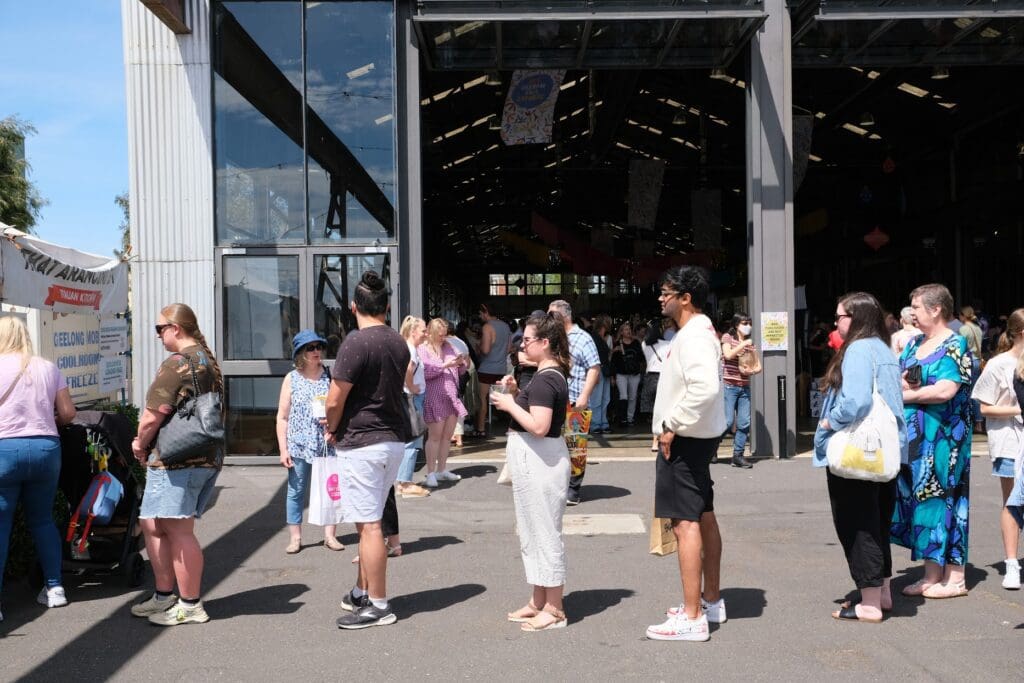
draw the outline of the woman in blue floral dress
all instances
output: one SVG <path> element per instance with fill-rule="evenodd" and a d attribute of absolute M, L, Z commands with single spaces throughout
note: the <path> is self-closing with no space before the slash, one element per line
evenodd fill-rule
<path fill-rule="evenodd" d="M 920 286 L 911 293 L 911 304 L 917 324 L 923 333 L 908 342 L 899 360 L 904 377 L 903 400 L 908 433 L 910 464 L 904 466 L 898 479 L 897 503 L 891 533 L 893 542 L 911 549 L 911 560 L 924 560 L 924 576 L 902 590 L 905 595 L 922 595 L 927 598 L 946 598 L 967 595 L 964 573 L 968 555 L 969 482 L 973 409 L 970 401 L 972 358 L 965 339 L 949 329 L 945 323 L 952 317 L 952 298 L 947 288 L 938 284 Z"/>

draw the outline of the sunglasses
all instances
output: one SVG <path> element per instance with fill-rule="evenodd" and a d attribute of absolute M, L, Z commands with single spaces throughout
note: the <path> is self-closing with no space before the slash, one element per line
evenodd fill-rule
<path fill-rule="evenodd" d="M 318 343 L 314 343 L 304 346 L 303 350 L 307 352 L 322 351 L 326 349 L 325 345 Z"/>
<path fill-rule="evenodd" d="M 155 331 L 157 336 L 162 336 L 163 332 L 169 327 L 173 327 L 174 323 L 168 323 L 164 324 L 158 324 L 154 326 Z"/>

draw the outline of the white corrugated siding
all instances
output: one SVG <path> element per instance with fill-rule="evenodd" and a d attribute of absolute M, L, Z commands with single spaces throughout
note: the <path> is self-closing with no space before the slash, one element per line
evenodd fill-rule
<path fill-rule="evenodd" d="M 211 347 L 215 347 L 214 207 L 213 200 L 211 84 L 208 0 L 189 0 L 188 19 L 193 33 L 176 36 L 137 0 L 122 0 L 130 179 L 132 258 L 133 362 L 133 392 L 140 405 L 159 364 L 167 355 L 152 330 L 161 307 L 179 301 L 192 307 Z"/>

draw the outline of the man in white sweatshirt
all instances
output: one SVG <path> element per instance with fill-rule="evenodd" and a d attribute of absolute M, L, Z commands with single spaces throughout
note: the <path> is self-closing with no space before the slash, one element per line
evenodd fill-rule
<path fill-rule="evenodd" d="M 662 274 L 659 300 L 663 315 L 677 321 L 678 329 L 662 367 L 654 408 L 652 429 L 660 448 L 656 463 L 655 516 L 671 519 L 677 544 L 684 603 L 668 610 L 666 622 L 648 627 L 646 637 L 659 640 L 707 641 L 709 637 L 709 621 L 722 624 L 726 619 L 725 606 L 720 594 L 721 537 L 713 509 L 713 485 L 709 465 L 716 456 L 721 435 L 725 432 L 724 393 L 721 377 L 721 348 L 711 320 L 702 313 L 709 291 L 708 279 L 702 269 L 690 266 L 678 266 Z"/>

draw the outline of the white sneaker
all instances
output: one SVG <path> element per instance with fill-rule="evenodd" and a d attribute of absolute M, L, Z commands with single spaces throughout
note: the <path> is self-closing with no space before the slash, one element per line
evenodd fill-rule
<path fill-rule="evenodd" d="M 669 617 L 663 624 L 649 626 L 646 631 L 647 639 L 658 640 L 685 641 L 703 642 L 709 640 L 709 627 L 707 617 L 703 614 L 695 620 L 691 620 L 684 613 Z"/>
<path fill-rule="evenodd" d="M 173 594 L 163 599 L 159 599 L 155 592 L 145 601 L 132 605 L 130 611 L 133 616 L 140 617 L 147 617 L 167 610 L 178 602 L 178 597 Z"/>
<path fill-rule="evenodd" d="M 429 473 L 426 477 L 423 486 L 427 488 L 438 488 L 438 476 L 434 473 Z"/>
<path fill-rule="evenodd" d="M 52 588 L 43 587 L 37 597 L 37 602 L 49 608 L 66 606 L 68 603 L 64 590 L 62 586 L 57 586 Z"/>
<path fill-rule="evenodd" d="M 455 482 L 460 481 L 462 477 L 447 470 L 436 474 L 439 481 L 448 481 Z"/>
<path fill-rule="evenodd" d="M 1020 567 L 1019 562 L 1015 560 L 1012 561 L 1008 560 L 1005 563 L 1005 574 L 1002 583 L 1002 588 L 1009 590 L 1017 590 L 1021 588 Z"/>
<path fill-rule="evenodd" d="M 726 606 L 725 608 L 724 598 L 720 598 L 717 602 L 711 603 L 701 598 L 701 605 L 703 613 L 706 615 L 709 623 L 721 624 L 727 622 Z M 666 616 L 672 616 L 685 613 L 684 603 L 677 607 L 673 606 L 666 611 Z"/>

